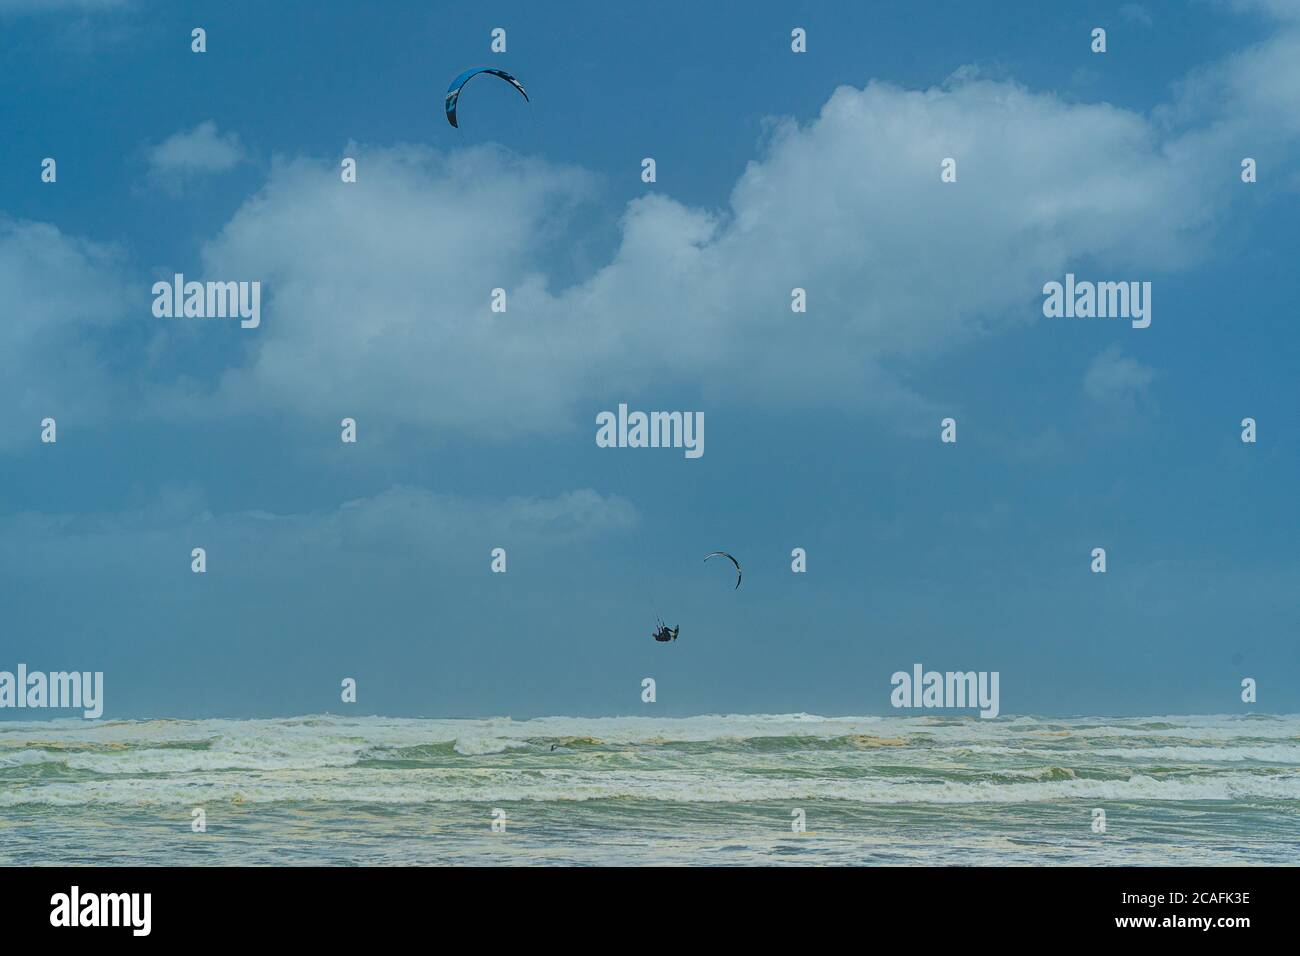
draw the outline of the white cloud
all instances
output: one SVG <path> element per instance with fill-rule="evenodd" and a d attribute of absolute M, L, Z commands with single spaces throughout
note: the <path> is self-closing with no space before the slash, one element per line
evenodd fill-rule
<path fill-rule="evenodd" d="M 415 423 L 501 433 L 547 429 L 654 385 L 706 383 L 712 401 L 856 406 L 898 419 L 933 417 L 936 410 L 906 387 L 909 373 L 930 357 L 972 338 L 1034 321 L 1041 283 L 1085 262 L 1145 274 L 1184 266 L 1201 254 L 1230 196 L 1231 170 L 1140 114 L 1106 105 L 1075 104 L 967 73 L 950 86 L 915 92 L 880 83 L 836 90 L 813 123 L 780 125 L 764 153 L 741 175 L 725 213 L 696 209 L 655 194 L 628 204 L 613 261 L 574 286 L 556 290 L 546 276 L 551 244 L 560 238 L 553 213 L 586 196 L 585 183 L 571 172 L 483 149 L 443 156 L 414 148 L 361 150 L 360 183 L 343 185 L 333 165 L 301 160 L 277 166 L 263 192 L 245 205 L 204 252 L 208 273 L 263 281 L 269 297 L 250 363 L 228 375 L 215 408 L 287 406 L 307 414 L 337 407 Z M 487 305 L 494 286 L 509 290 L 509 313 L 493 316 Z M 958 183 L 940 184 L 938 163 L 949 155 L 958 159 Z M 790 289 L 808 289 L 809 314 L 790 313 Z M 1269 115 L 1284 104 L 1259 104 Z"/>
<path fill-rule="evenodd" d="M 185 178 L 228 171 L 244 161 L 246 153 L 236 133 L 219 134 L 215 121 L 207 120 L 197 125 L 194 129 L 176 133 L 149 150 L 148 157 L 151 174 L 171 182 L 176 182 Z"/>
<path fill-rule="evenodd" d="M 605 265 L 560 288 L 556 261 L 573 242 L 568 210 L 595 197 L 590 177 L 580 171 L 483 147 L 442 154 L 421 147 L 348 147 L 360 162 L 358 183 L 342 184 L 336 159 L 277 161 L 263 189 L 244 204 L 202 253 L 206 276 L 263 282 L 262 327 L 240 335 L 248 355 L 209 390 L 189 386 L 150 390 L 153 414 L 227 416 L 236 411 L 358 416 L 491 438 L 593 425 L 592 412 L 665 387 L 703 390 L 706 406 L 857 408 L 929 432 L 939 410 L 908 384 L 933 358 L 971 339 L 1037 321 L 1043 281 L 1080 269 L 1145 278 L 1198 261 L 1239 191 L 1237 164 L 1246 147 L 1267 149 L 1270 162 L 1295 155 L 1300 132 L 1300 31 L 1281 24 L 1270 41 L 1190 76 L 1168 107 L 1147 115 L 1104 104 L 1074 103 L 963 69 L 943 86 L 917 92 L 882 83 L 836 90 L 810 123 L 777 122 L 759 157 L 745 168 L 724 210 L 694 209 L 658 193 L 635 200 L 622 213 L 618 248 Z M 193 144 L 223 142 L 212 122 L 160 147 L 159 169 L 222 168 L 243 148 L 227 139 L 224 159 Z M 489 312 L 489 295 L 498 286 L 510 294 L 507 314 Z M 790 313 L 790 289 L 808 289 L 808 314 Z M 940 183 L 940 159 L 958 159 L 958 183 Z M 175 324 L 157 327 L 168 337 L 208 333 Z"/>
<path fill-rule="evenodd" d="M 288 407 L 309 415 L 328 408 L 353 415 L 384 410 L 376 418 L 508 434 L 552 424 L 582 378 L 587 348 L 580 343 L 591 317 L 558 312 L 539 265 L 561 239 L 565 211 L 591 193 L 587 175 L 483 148 L 439 156 L 427 150 L 405 147 L 361 152 L 357 184 L 340 183 L 337 165 L 297 160 L 276 165 L 263 192 L 244 206 L 203 253 L 206 274 L 264 283 L 263 327 L 249 337 L 253 360 L 226 376 L 217 413 L 234 407 Z M 508 313 L 492 314 L 488 306 L 492 288 L 508 289 Z M 602 360 L 609 350 L 597 347 L 594 354 Z"/>
<path fill-rule="evenodd" d="M 118 278 L 122 267 L 115 247 L 66 236 L 52 225 L 0 218 L 0 300 L 10 305 L 0 326 L 0 450 L 39 441 L 41 419 L 49 416 L 64 424 L 74 421 L 80 424 L 102 420 L 113 388 L 104 358 L 103 332 L 124 313 L 129 294 Z"/>
<path fill-rule="evenodd" d="M 1095 357 L 1086 370 L 1083 381 L 1083 389 L 1087 398 L 1108 413 L 1123 417 L 1149 414 L 1155 409 L 1148 390 L 1157 375 L 1156 371 L 1134 358 L 1124 355 L 1120 347 L 1112 345 Z"/>

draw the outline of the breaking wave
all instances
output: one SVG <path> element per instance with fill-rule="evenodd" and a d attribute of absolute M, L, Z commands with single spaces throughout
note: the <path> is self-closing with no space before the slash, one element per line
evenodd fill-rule
<path fill-rule="evenodd" d="M 1058 801 L 1300 801 L 1300 717 L 1218 717 L 1038 720 L 1034 718 L 843 717 L 791 714 L 647 718 L 639 717 L 440 720 L 314 716 L 284 720 L 122 721 L 91 723 L 72 720 L 0 724 L 0 807 L 111 804 L 288 803 L 393 804 L 620 800 L 715 804 L 817 799 L 862 804 L 1040 803 Z"/>

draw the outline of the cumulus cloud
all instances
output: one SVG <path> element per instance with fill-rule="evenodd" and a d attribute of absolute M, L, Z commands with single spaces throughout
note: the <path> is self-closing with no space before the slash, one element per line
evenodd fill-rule
<path fill-rule="evenodd" d="M 355 415 L 494 438 L 593 425 L 591 413 L 662 388 L 702 391 L 706 406 L 849 408 L 929 429 L 940 409 L 910 384 L 932 359 L 967 342 L 1037 320 L 1043 283 L 1070 270 L 1145 276 L 1186 267 L 1205 255 L 1235 196 L 1242 142 L 1273 157 L 1294 156 L 1300 136 L 1300 31 L 1284 22 L 1268 41 L 1188 77 L 1169 104 L 1149 115 L 1104 104 L 1076 103 L 964 69 L 938 88 L 911 91 L 884 82 L 836 89 L 810 123 L 778 122 L 721 209 L 693 208 L 659 193 L 634 200 L 622 211 L 618 245 L 607 263 L 564 286 L 554 278 L 575 227 L 569 211 L 598 197 L 587 173 L 487 147 L 440 153 L 421 147 L 348 148 L 360 162 L 358 183 L 340 183 L 336 160 L 290 159 L 274 162 L 264 185 L 202 250 L 207 276 L 263 282 L 262 326 L 242 339 L 247 354 L 208 383 L 151 390 L 153 414 L 226 416 L 241 411 Z M 224 169 L 243 149 L 208 123 L 159 147 L 158 170 Z M 940 183 L 939 162 L 949 156 L 958 162 L 958 182 Z M 807 289 L 808 313 L 790 312 L 794 287 Z M 507 313 L 489 311 L 494 288 L 508 292 Z"/>
<path fill-rule="evenodd" d="M 190 179 L 229 171 L 246 159 L 246 152 L 237 134 L 233 133 L 219 134 L 215 121 L 206 120 L 191 130 L 176 133 L 149 150 L 147 155 L 151 176 L 156 180 L 177 187 Z"/>
<path fill-rule="evenodd" d="M 104 332 L 125 313 L 129 296 L 121 280 L 121 255 L 115 247 L 67 236 L 51 225 L 10 219 L 0 216 L 0 300 L 11 305 L 0 325 L 0 449 L 10 449 L 22 443 L 37 444 L 42 418 L 74 419 L 83 424 L 103 419 L 113 388 L 110 371 L 106 366 Z"/>
<path fill-rule="evenodd" d="M 362 413 L 387 408 L 382 418 L 510 433 L 553 422 L 563 401 L 572 395 L 588 351 L 580 344 L 592 316 L 559 315 L 540 264 L 562 235 L 565 213 L 591 194 L 587 175 L 487 148 L 443 154 L 407 147 L 361 152 L 358 183 L 340 183 L 337 165 L 298 160 L 277 164 L 262 194 L 245 205 L 203 253 L 206 274 L 261 281 L 269 297 L 249 365 L 229 372 L 215 408 L 285 406 L 308 414 L 341 403 Z M 490 292 L 499 287 L 508 291 L 508 313 L 491 313 Z"/>
<path fill-rule="evenodd" d="M 1172 108 L 1154 117 L 1104 104 L 1079 104 L 964 70 L 947 85 L 917 92 L 882 83 L 837 89 L 810 124 L 782 123 L 736 184 L 726 210 L 695 209 L 658 194 L 631 201 L 621 219 L 621 240 L 610 262 L 576 283 L 560 289 L 549 279 L 559 211 L 587 197 L 586 181 L 573 171 L 483 148 L 444 155 L 415 148 L 362 150 L 360 183 L 340 185 L 333 163 L 285 162 L 204 251 L 209 272 L 264 280 L 270 299 L 249 363 L 228 373 L 212 408 L 287 406 L 310 413 L 345 398 L 349 407 L 411 422 L 500 434 L 550 429 L 656 385 L 705 383 L 711 401 L 852 406 L 901 421 L 933 418 L 936 409 L 906 383 L 928 359 L 964 342 L 1035 320 L 1042 282 L 1084 265 L 1146 274 L 1185 267 L 1204 254 L 1231 200 L 1236 162 L 1223 164 L 1249 129 L 1293 149 L 1300 127 L 1300 83 L 1259 83 L 1262 73 L 1300 70 L 1298 35 L 1287 32 L 1188 81 Z M 489 313 L 489 292 L 501 286 L 510 296 L 506 315 Z M 958 183 L 940 184 L 939 160 L 958 160 Z M 808 314 L 789 311 L 794 286 L 808 290 Z M 1177 121 L 1184 109 L 1202 118 L 1190 127 Z"/>

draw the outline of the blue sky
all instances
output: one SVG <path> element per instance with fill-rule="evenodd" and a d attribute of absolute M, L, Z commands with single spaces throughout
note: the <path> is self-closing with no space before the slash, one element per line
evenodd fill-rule
<path fill-rule="evenodd" d="M 642 713 L 640 679 L 658 680 L 657 712 L 887 713 L 892 672 L 911 667 L 1000 671 L 1004 714 L 1239 713 L 1241 678 L 1260 680 L 1258 711 L 1294 712 L 1300 704 L 1300 589 L 1294 266 L 1300 162 L 1300 12 L 1294 2 L 1005 4 L 823 4 L 389 4 L 380 18 L 352 4 L 0 3 L 0 302 L 0 668 L 104 670 L 107 717 L 276 715 L 341 710 L 339 680 L 359 680 L 358 713 L 443 716 Z M 263 282 L 263 326 L 153 317 L 151 285 L 179 271 L 191 278 Z M 1043 318 L 1041 287 L 1065 275 L 1153 283 L 1153 324 Z M 617 406 L 705 411 L 706 454 L 595 447 L 594 415 Z M 471 64 L 515 71 L 533 102 L 484 77 L 467 89 L 456 131 L 440 115 L 447 80 Z M 721 547 L 746 565 L 739 592 L 706 553 Z M 655 611 L 682 628 L 672 647 L 649 641 Z M 342 417 L 358 419 L 358 445 L 338 441 Z M 958 419 L 958 443 L 940 444 L 939 419 Z M 358 158 L 358 183 L 339 182 L 341 157 Z M 808 288 L 808 314 L 789 312 L 792 287 Z M 490 574 L 489 551 L 506 547 L 510 571 Z M 190 573 L 190 548 L 208 549 L 208 573 Z M 496 286 L 511 294 L 505 316 L 487 311 Z M 508 53 L 489 53 L 491 28 L 507 29 Z M 808 549 L 808 573 L 790 573 L 791 548 Z M 958 182 L 940 184 L 939 161 L 957 158 Z M 1089 573 L 1092 548 L 1107 548 L 1108 573 Z M 207 28 L 208 53 L 190 53 L 192 27 Z M 1258 444 L 1239 441 L 1244 416 L 1259 421 Z M 58 419 L 58 444 L 38 440 L 45 416 Z M 1259 182 L 1239 181 L 1243 156 L 1258 160 Z M 58 183 L 39 181 L 43 157 L 58 159 Z M 808 53 L 790 52 L 792 27 L 808 30 Z M 1094 26 L 1108 29 L 1108 52 L 1089 52 Z M 658 182 L 640 181 L 642 157 L 656 158 Z"/>

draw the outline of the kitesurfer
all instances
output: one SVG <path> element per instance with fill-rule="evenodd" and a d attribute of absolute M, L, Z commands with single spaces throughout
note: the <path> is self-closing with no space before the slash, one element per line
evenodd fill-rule
<path fill-rule="evenodd" d="M 659 642 L 663 642 L 676 641 L 680 626 L 670 628 L 660 620 L 658 627 L 653 635 L 654 639 Z"/>

